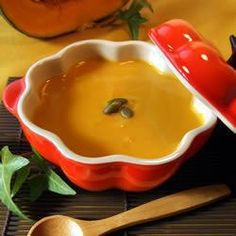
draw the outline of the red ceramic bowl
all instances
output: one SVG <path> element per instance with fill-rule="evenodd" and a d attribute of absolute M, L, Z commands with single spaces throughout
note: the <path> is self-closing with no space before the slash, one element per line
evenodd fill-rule
<path fill-rule="evenodd" d="M 12 83 L 5 89 L 3 100 L 6 107 L 19 121 L 26 137 L 30 143 L 44 158 L 60 167 L 68 178 L 75 184 L 85 189 L 95 191 L 116 188 L 128 191 L 142 191 L 150 189 L 159 185 L 172 176 L 185 160 L 199 150 L 209 137 L 216 123 L 216 116 L 201 102 L 194 97 L 193 108 L 202 113 L 204 120 L 203 125 L 186 133 L 174 152 L 160 158 L 154 159 L 145 159 L 124 155 L 114 155 L 95 158 L 90 158 L 79 155 L 71 151 L 62 141 L 58 136 L 33 124 L 28 118 L 33 109 L 37 104 L 38 100 L 36 88 L 46 80 L 59 73 L 63 72 L 80 60 L 90 58 L 99 55 L 109 60 L 129 60 L 142 59 L 152 64 L 162 71 L 170 72 L 165 60 L 160 56 L 155 46 L 149 43 L 138 41 L 116 42 L 97 40 L 82 41 L 71 45 L 54 55 L 41 60 L 30 67 L 24 79 L 19 80 Z"/>

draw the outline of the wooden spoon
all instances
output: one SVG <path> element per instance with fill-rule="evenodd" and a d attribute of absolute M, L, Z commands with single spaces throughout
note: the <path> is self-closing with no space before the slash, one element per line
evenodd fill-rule
<path fill-rule="evenodd" d="M 231 193 L 230 189 L 226 185 L 222 184 L 220 185 L 213 185 L 195 188 L 174 194 L 155 200 L 114 216 L 105 219 L 89 221 L 74 219 L 70 217 L 59 215 L 45 217 L 34 224 L 30 230 L 27 236 L 78 236 L 82 235 L 87 236 L 93 236 L 102 235 L 106 233 L 110 233 L 112 231 L 127 227 L 137 224 L 160 219 L 171 216 L 191 210 L 213 202 L 227 196 Z"/>

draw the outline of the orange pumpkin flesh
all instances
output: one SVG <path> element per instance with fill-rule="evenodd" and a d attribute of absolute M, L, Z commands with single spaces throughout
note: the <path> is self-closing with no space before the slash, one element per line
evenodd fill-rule
<path fill-rule="evenodd" d="M 0 0 L 0 6 L 4 15 L 15 27 L 24 33 L 36 37 L 51 37 L 56 36 L 76 30 L 80 27 L 87 23 L 89 23 L 109 15 L 116 11 L 124 5 L 127 0 L 19 0 Z"/>

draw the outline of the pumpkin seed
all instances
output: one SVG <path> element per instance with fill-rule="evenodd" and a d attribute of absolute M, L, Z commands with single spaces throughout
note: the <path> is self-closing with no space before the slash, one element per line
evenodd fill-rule
<path fill-rule="evenodd" d="M 122 104 L 120 105 L 123 105 L 128 103 L 128 100 L 125 98 L 115 98 L 113 99 L 107 102 L 109 103 L 107 104 L 115 102 Z"/>
<path fill-rule="evenodd" d="M 123 98 L 115 98 L 109 101 L 108 102 L 106 107 L 104 108 L 103 113 L 108 115 L 113 113 L 117 113 L 123 105 L 127 103 L 128 101 L 127 99 Z"/>
<path fill-rule="evenodd" d="M 121 106 L 120 112 L 121 116 L 127 119 L 133 117 L 134 113 L 129 107 L 125 106 L 123 106 L 122 108 Z"/>

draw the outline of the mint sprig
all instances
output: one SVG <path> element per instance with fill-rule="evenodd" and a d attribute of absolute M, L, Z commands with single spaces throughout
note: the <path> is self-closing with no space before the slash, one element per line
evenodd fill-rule
<path fill-rule="evenodd" d="M 23 219 L 29 219 L 21 210 L 15 203 L 13 198 L 19 191 L 24 183 L 28 183 L 30 191 L 30 199 L 34 201 L 40 197 L 44 191 L 49 191 L 63 195 L 75 195 L 76 193 L 52 168 L 50 164 L 41 157 L 40 154 L 33 150 L 34 152 L 33 156 L 29 159 L 22 156 L 13 154 L 6 145 L 0 151 L 0 199 L 5 206 L 11 211 L 18 216 Z"/>
<path fill-rule="evenodd" d="M 140 26 L 146 22 L 147 22 L 147 18 L 143 17 L 141 14 L 141 10 L 144 8 L 148 8 L 152 13 L 153 11 L 153 9 L 150 3 L 146 0 L 133 0 L 133 1 L 128 9 L 122 10 L 118 13 L 118 18 L 127 23 L 131 34 L 132 39 L 137 40 L 139 37 L 139 32 Z"/>
<path fill-rule="evenodd" d="M 32 159 L 41 170 L 41 177 L 45 178 L 47 183 L 46 190 L 63 195 L 75 195 L 76 193 L 60 176 L 56 174 L 56 173 L 50 166 L 41 156 L 36 150 L 33 150 L 34 154 Z"/>
<path fill-rule="evenodd" d="M 16 194 L 17 189 L 19 190 L 18 186 L 14 188 L 14 193 L 11 188 L 12 180 L 12 179 L 15 173 L 16 173 L 29 164 L 29 162 L 26 158 L 12 154 L 9 149 L 8 147 L 3 147 L 0 153 L 1 160 L 0 167 L 0 198 L 3 204 L 10 210 L 21 218 L 25 219 L 29 219 L 28 218 L 19 208 L 14 202 L 12 198 L 12 195 Z M 16 180 L 13 184 L 15 187 L 16 185 L 20 186 L 20 184 L 16 184 Z"/>

